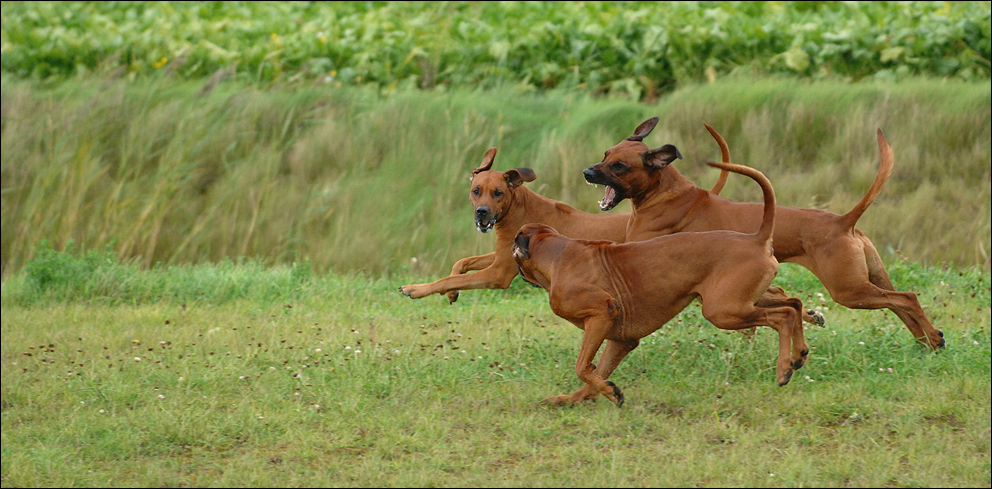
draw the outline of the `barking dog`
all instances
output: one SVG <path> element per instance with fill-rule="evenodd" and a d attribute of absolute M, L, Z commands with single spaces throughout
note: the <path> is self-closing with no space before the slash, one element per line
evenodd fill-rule
<path fill-rule="evenodd" d="M 781 207 L 773 239 L 775 256 L 779 262 L 798 263 L 815 274 L 836 302 L 852 309 L 891 309 L 917 339 L 935 349 L 945 345 L 942 333 L 933 326 L 920 306 L 916 293 L 896 291 L 875 247 L 865 234 L 854 225 L 878 195 L 891 173 L 894 162 L 893 152 L 879 129 L 877 135 L 881 162 L 878 174 L 865 196 L 852 210 L 842 215 L 815 209 Z M 636 128 L 633 135 L 606 151 L 603 160 L 583 171 L 587 182 L 607 186 L 601 209 L 608 210 L 626 198 L 631 200 L 632 208 L 625 241 L 634 241 L 681 232 L 724 229 L 745 232 L 758 224 L 762 214 L 762 204 L 735 202 L 699 188 L 683 177 L 671 163 L 670 144 L 654 150 L 642 142 L 659 121 L 655 116 Z M 768 295 L 782 298 L 784 292 L 773 286 Z"/>

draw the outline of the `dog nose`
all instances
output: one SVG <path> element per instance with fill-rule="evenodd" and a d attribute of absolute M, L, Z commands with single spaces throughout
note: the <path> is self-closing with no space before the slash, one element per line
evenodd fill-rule
<path fill-rule="evenodd" d="M 584 177 L 587 182 L 591 182 L 592 179 L 595 178 L 596 174 L 594 167 L 590 167 L 586 169 L 583 172 Z"/>
<path fill-rule="evenodd" d="M 479 216 L 485 216 L 489 214 L 489 210 L 487 206 L 481 206 L 476 209 L 476 215 Z"/>

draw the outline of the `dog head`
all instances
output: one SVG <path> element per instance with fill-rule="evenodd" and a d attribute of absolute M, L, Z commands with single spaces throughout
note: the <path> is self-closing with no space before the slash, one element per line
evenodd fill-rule
<path fill-rule="evenodd" d="M 537 223 L 532 223 L 522 226 L 515 236 L 512 248 L 512 255 L 518 266 L 519 275 L 529 284 L 547 289 L 550 285 L 550 281 L 537 265 L 533 259 L 540 241 L 547 237 L 560 234 L 553 228 L 545 224 Z"/>
<path fill-rule="evenodd" d="M 600 202 L 600 209 L 607 212 L 626 198 L 635 197 L 654 186 L 658 173 L 665 168 L 673 161 L 682 157 L 675 145 L 668 144 L 656 149 L 650 148 L 641 141 L 652 131 L 659 121 L 658 117 L 652 117 L 638 126 L 632 135 L 606 151 L 601 162 L 590 167 L 583 171 L 585 179 L 589 184 L 600 184 L 606 187 L 604 198 Z"/>
<path fill-rule="evenodd" d="M 481 165 L 472 172 L 470 197 L 474 210 L 474 216 L 477 229 L 481 232 L 485 233 L 489 231 L 507 214 L 513 203 L 513 191 L 525 183 L 536 180 L 536 173 L 531 168 L 520 168 L 509 170 L 505 172 L 490 170 L 498 149 L 494 147 L 486 151 Z"/>

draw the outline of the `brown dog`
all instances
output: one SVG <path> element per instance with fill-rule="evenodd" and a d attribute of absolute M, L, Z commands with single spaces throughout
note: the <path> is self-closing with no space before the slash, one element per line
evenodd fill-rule
<path fill-rule="evenodd" d="M 481 165 L 473 171 L 470 198 L 473 205 L 477 230 L 484 233 L 495 229 L 497 236 L 495 251 L 484 255 L 463 258 L 454 264 L 450 276 L 428 284 L 407 285 L 400 288 L 402 293 L 414 299 L 433 294 L 447 294 L 450 304 L 457 300 L 460 290 L 484 288 L 493 289 L 507 288 L 518 273 L 511 254 L 511 245 L 516 232 L 522 225 L 533 222 L 549 223 L 566 235 L 578 238 L 620 241 L 625 237 L 629 214 L 592 214 L 580 211 L 535 193 L 521 185 L 525 182 L 533 181 L 537 176 L 530 168 L 520 168 L 503 172 L 490 170 L 498 148 L 490 148 L 485 154 Z M 708 128 L 720 149 L 723 161 L 728 164 L 730 160 L 729 149 L 724 139 L 714 130 Z M 730 172 L 722 169 L 718 181 L 710 191 L 720 193 Z M 467 271 L 483 271 L 466 275 Z"/>
<path fill-rule="evenodd" d="M 536 176 L 533 170 L 526 168 L 513 169 L 503 172 L 490 169 L 494 161 L 497 149 L 491 147 L 485 154 L 481 165 L 473 171 L 470 195 L 477 229 L 484 233 L 496 229 L 495 251 L 484 255 L 464 258 L 456 262 L 452 269 L 451 275 L 431 283 L 401 286 L 399 291 L 415 300 L 433 294 L 447 294 L 450 302 L 457 300 L 459 290 L 486 288 L 491 289 L 506 289 L 517 274 L 517 267 L 511 253 L 511 247 L 516 231 L 525 224 L 535 222 L 548 223 L 567 235 L 579 238 L 619 241 L 623 239 L 629 216 L 625 214 L 592 214 L 581 211 L 533 192 L 522 184 L 535 180 Z M 480 270 L 472 274 L 465 273 L 472 270 Z"/>
<path fill-rule="evenodd" d="M 726 230 L 682 233 L 636 242 L 618 243 L 565 238 L 546 224 L 530 224 L 521 228 L 515 239 L 513 253 L 524 280 L 547 289 L 552 310 L 584 331 L 575 371 L 585 385 L 570 395 L 551 397 L 545 401 L 560 404 L 571 404 L 604 395 L 619 406 L 624 398 L 619 388 L 607 380 L 622 359 L 639 344 L 639 340 L 660 328 L 696 298 L 700 299 L 702 316 L 721 329 L 741 329 L 764 325 L 776 329 L 779 334 L 777 380 L 780 386 L 788 383 L 795 369 L 802 367 L 808 354 L 802 326 L 802 304 L 797 298 L 774 304 L 763 303 L 762 298 L 777 272 L 778 264 L 773 255 L 771 238 L 775 224 L 775 196 L 768 179 L 756 170 L 741 165 L 709 163 L 714 166 L 750 176 L 761 185 L 765 202 L 760 223 L 755 235 Z M 597 366 L 592 361 L 605 340 L 606 345 Z"/>
<path fill-rule="evenodd" d="M 894 161 L 892 150 L 879 129 L 877 136 L 881 159 L 880 169 L 868 192 L 852 210 L 842 215 L 814 209 L 779 207 L 779 217 L 773 238 L 775 255 L 779 261 L 801 264 L 816 275 L 836 302 L 852 309 L 890 309 L 901 319 L 916 338 L 936 349 L 944 346 L 943 334 L 934 328 L 922 309 L 914 292 L 896 292 L 873 243 L 854 225 L 877 196 L 890 175 Z M 735 202 L 696 187 L 671 166 L 667 146 L 652 150 L 642 142 L 659 121 L 656 116 L 639 125 L 633 135 L 606 151 L 603 160 L 583 171 L 587 182 L 606 185 L 606 192 L 600 208 L 608 211 L 625 198 L 631 199 L 632 209 L 625 240 L 634 241 L 686 231 L 706 231 L 720 229 L 743 231 L 753 228 L 760 220 L 762 204 Z M 769 291 L 770 296 L 781 296 L 780 289 Z"/>

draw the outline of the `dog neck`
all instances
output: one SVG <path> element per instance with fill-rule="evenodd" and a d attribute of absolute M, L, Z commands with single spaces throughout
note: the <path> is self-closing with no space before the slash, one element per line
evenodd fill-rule
<path fill-rule="evenodd" d="M 659 172 L 655 181 L 655 187 L 640 192 L 631 199 L 631 216 L 628 222 L 626 237 L 626 241 L 637 241 L 680 231 L 680 226 L 685 216 L 689 213 L 697 199 L 699 191 L 703 191 L 683 176 L 673 166 L 669 166 Z"/>

